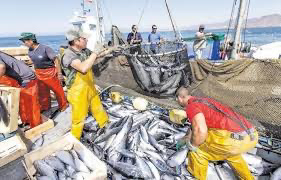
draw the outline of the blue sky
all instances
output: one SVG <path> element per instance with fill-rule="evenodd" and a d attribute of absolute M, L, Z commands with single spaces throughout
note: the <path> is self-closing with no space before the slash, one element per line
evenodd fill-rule
<path fill-rule="evenodd" d="M 64 32 L 69 26 L 68 22 L 75 10 L 79 12 L 81 0 L 1 0 L 0 13 L 0 22 L 1 26 L 0 31 L 0 35 L 17 35 L 24 31 L 31 31 L 40 34 L 55 34 Z M 233 0 L 168 0 L 174 18 L 179 27 L 184 27 L 196 24 L 219 22 L 229 19 Z M 111 26 L 110 18 L 111 16 L 112 23 L 117 25 L 122 29 L 130 28 L 131 24 L 136 24 L 139 20 L 144 6 L 147 0 L 103 0 L 103 13 L 105 18 L 107 30 Z M 171 27 L 167 12 L 165 7 L 164 0 L 148 0 L 148 4 L 139 27 L 140 31 L 149 29 L 152 24 L 157 24 L 160 29 L 171 29 Z M 252 0 L 249 17 L 256 17 L 276 13 L 281 13 L 281 0 Z"/>

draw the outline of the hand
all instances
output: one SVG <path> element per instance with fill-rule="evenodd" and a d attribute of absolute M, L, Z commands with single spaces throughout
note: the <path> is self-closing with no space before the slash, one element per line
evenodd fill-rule
<path fill-rule="evenodd" d="M 188 141 L 187 144 L 188 149 L 193 152 L 196 152 L 198 148 L 192 145 L 190 141 Z"/>
<path fill-rule="evenodd" d="M 183 138 L 179 140 L 178 141 L 176 144 L 176 149 L 177 151 L 182 148 L 182 147 L 186 145 L 186 140 L 187 139 Z"/>
<path fill-rule="evenodd" d="M 62 84 L 63 80 L 64 82 L 64 78 L 62 74 L 63 73 L 58 73 L 58 78 Z"/>

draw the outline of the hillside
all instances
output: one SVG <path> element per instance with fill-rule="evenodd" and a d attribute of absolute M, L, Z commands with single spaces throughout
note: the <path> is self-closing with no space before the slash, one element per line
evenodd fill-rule
<path fill-rule="evenodd" d="M 281 14 L 271 14 L 273 15 L 268 15 L 256 18 L 249 18 L 247 23 L 247 27 L 252 28 L 269 27 L 281 27 Z M 229 21 L 230 20 L 222 22 L 215 23 L 205 24 L 208 29 L 223 29 L 228 27 Z M 192 26 L 187 27 L 184 29 L 197 29 L 199 25 L 194 25 Z M 232 27 L 233 29 L 233 26 Z"/>

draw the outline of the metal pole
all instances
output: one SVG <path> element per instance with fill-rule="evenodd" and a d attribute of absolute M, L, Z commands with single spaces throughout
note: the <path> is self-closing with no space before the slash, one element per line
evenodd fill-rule
<path fill-rule="evenodd" d="M 100 3 L 99 5 L 100 0 L 96 0 L 95 2 L 95 6 L 97 19 L 97 28 L 99 39 L 99 40 L 102 44 L 104 40 L 104 36 L 103 32 L 104 34 L 103 30 L 104 32 L 103 25 L 104 25 L 103 18 L 101 10 Z"/>
<path fill-rule="evenodd" d="M 85 17 L 86 14 L 85 9 L 85 1 L 83 0 L 81 5 L 82 7 L 82 13 Z"/>
<path fill-rule="evenodd" d="M 178 32 L 177 32 L 172 18 L 170 10 L 168 5 L 167 0 L 165 0 L 166 7 L 170 18 L 173 29 L 173 30 L 175 34 L 176 39 L 178 39 L 179 41 L 180 37 L 178 36 Z"/>
<path fill-rule="evenodd" d="M 233 46 L 234 46 L 232 51 L 231 54 L 231 59 L 237 59 L 239 58 L 238 53 L 239 55 L 239 50 L 241 42 L 241 36 L 242 26 L 244 21 L 246 9 L 246 0 L 240 0 L 240 4 L 238 13 L 237 18 L 237 20 L 235 30 L 235 37 Z"/>

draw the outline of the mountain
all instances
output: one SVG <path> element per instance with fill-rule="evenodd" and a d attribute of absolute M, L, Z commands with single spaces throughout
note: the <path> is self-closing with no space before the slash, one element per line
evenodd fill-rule
<path fill-rule="evenodd" d="M 249 18 L 247 22 L 247 27 L 250 28 L 270 27 L 281 27 L 281 14 L 270 14 L 272 15 L 268 15 L 255 18 Z M 224 29 L 228 27 L 229 21 L 229 20 L 224 22 L 205 24 L 205 25 L 207 29 Z M 194 25 L 189 27 L 183 28 L 186 29 L 198 29 L 199 25 Z M 234 19 L 232 24 L 235 22 L 235 17 Z M 234 25 L 232 25 L 232 28 L 233 28 Z"/>

